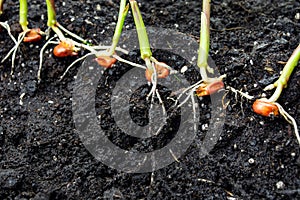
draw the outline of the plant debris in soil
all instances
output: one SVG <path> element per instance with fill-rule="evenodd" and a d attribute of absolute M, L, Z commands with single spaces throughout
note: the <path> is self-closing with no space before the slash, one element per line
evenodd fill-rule
<path fill-rule="evenodd" d="M 53 56 L 51 48 L 45 51 L 41 83 L 37 83 L 36 75 L 38 70 L 39 52 L 46 40 L 31 44 L 21 44 L 17 53 L 14 76 L 10 76 L 11 59 L 0 64 L 0 199 L 162 199 L 300 199 L 300 151 L 292 127 L 281 117 L 267 118 L 254 114 L 251 108 L 252 102 L 228 92 L 229 104 L 226 109 L 226 118 L 220 139 L 212 151 L 205 158 L 199 158 L 199 149 L 197 143 L 205 132 L 205 128 L 210 118 L 210 101 L 204 97 L 201 104 L 201 119 L 196 141 L 191 145 L 185 154 L 169 166 L 151 173 L 133 174 L 124 173 L 108 167 L 95 159 L 83 145 L 75 128 L 72 115 L 72 92 L 68 86 L 73 82 L 79 64 L 74 67 L 62 81 L 57 81 L 67 67 L 75 58 L 58 59 Z M 227 74 L 224 84 L 253 95 L 263 94 L 263 88 L 277 79 L 283 67 L 280 61 L 286 61 L 299 42 L 300 34 L 300 20 L 296 17 L 300 12 L 300 2 L 291 0 L 283 1 L 259 0 L 241 1 L 218 0 L 212 1 L 211 26 L 211 48 L 210 55 L 217 65 L 220 74 Z M 120 1 L 88 1 L 56 1 L 58 21 L 73 32 L 97 45 L 102 39 L 112 37 Z M 168 28 L 199 38 L 201 2 L 188 0 L 144 1 L 139 1 L 146 26 Z M 297 66 L 287 86 L 278 102 L 300 123 L 300 70 Z M 136 141 L 111 133 L 107 136 L 116 143 L 128 149 L 137 144 L 140 150 L 155 149 L 165 145 L 173 136 L 163 137 L 154 141 Z M 31 27 L 39 27 L 46 31 L 46 2 L 41 0 L 28 2 L 29 14 L 28 18 Z M 4 6 L 4 12 L 0 17 L 1 22 L 7 21 L 16 37 L 22 30 L 18 24 L 18 1 L 7 0 Z M 6 55 L 14 44 L 4 29 L 0 29 L 0 61 Z M 155 57 L 166 58 L 168 62 L 177 65 L 184 62 L 171 55 L 157 51 Z M 136 120 L 140 123 L 144 122 L 145 109 L 138 107 Z M 133 29 L 133 19 L 129 13 L 125 23 L 126 30 Z M 98 106 L 102 106 L 100 98 L 96 100 Z M 25 94 L 20 105 L 20 95 Z M 133 95 L 132 99 L 142 97 Z M 150 88 L 144 87 L 146 93 Z M 148 143 L 156 145 L 148 147 Z M 271 91 L 265 94 L 270 96 Z"/>

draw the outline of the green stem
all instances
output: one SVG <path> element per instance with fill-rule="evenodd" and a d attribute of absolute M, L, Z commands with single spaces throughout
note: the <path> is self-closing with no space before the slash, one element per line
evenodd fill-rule
<path fill-rule="evenodd" d="M 206 71 L 208 66 L 208 59 L 210 40 L 210 0 L 203 0 L 202 5 L 203 3 L 202 8 L 203 10 L 201 14 L 201 23 L 200 38 L 198 54 L 198 59 L 197 64 L 200 69 L 200 71 L 202 78 L 204 81 L 208 79 Z"/>
<path fill-rule="evenodd" d="M 47 11 L 48 19 L 47 25 L 50 27 L 56 26 L 56 16 L 55 5 L 54 0 L 46 0 L 47 7 Z"/>
<path fill-rule="evenodd" d="M 126 0 L 121 0 L 117 24 L 116 27 L 113 38 L 112 43 L 112 45 L 109 51 L 109 55 L 115 54 L 114 53 L 116 48 L 120 37 L 121 35 L 124 24 L 125 19 L 127 15 L 129 9 L 129 5 L 126 6 Z"/>
<path fill-rule="evenodd" d="M 140 51 L 142 59 L 150 59 L 150 58 L 152 55 L 151 48 L 150 50 L 150 45 L 146 29 L 137 3 L 135 0 L 130 0 L 130 4 L 132 9 L 132 13 L 134 18 L 134 20 L 137 31 L 139 41 Z"/>
<path fill-rule="evenodd" d="M 67 40 L 66 39 L 64 35 L 61 30 L 57 27 L 56 14 L 55 8 L 55 4 L 54 0 L 46 0 L 47 8 L 47 12 L 48 20 L 47 25 L 52 28 L 52 29 L 58 36 L 61 41 Z"/>
<path fill-rule="evenodd" d="M 287 83 L 294 69 L 297 65 L 300 58 L 300 43 L 297 48 L 294 51 L 283 69 L 281 74 L 279 78 L 276 82 L 276 89 L 274 93 L 269 99 L 269 101 L 274 102 L 278 101 L 277 100 L 280 96 L 283 89 L 283 88 L 287 87 Z"/>
<path fill-rule="evenodd" d="M 3 5 L 5 0 L 0 0 L 0 17 L 2 15 L 3 11 Z"/>
<path fill-rule="evenodd" d="M 28 11 L 27 0 L 20 0 L 19 3 L 20 6 L 19 11 L 19 22 L 21 26 L 23 31 L 24 31 L 28 30 L 28 26 L 27 28 L 28 22 L 27 17 Z"/>

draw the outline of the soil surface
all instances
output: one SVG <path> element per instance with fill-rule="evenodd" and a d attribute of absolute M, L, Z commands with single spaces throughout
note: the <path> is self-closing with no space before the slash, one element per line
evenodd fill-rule
<path fill-rule="evenodd" d="M 300 149 L 293 132 L 293 127 L 281 117 L 266 118 L 257 115 L 250 109 L 253 102 L 229 92 L 227 96 L 229 103 L 226 109 L 226 118 L 220 139 L 211 152 L 205 158 L 199 158 L 199 148 L 196 141 L 192 143 L 185 154 L 172 164 L 153 173 L 130 174 L 118 171 L 103 164 L 92 156 L 83 144 L 75 128 L 72 113 L 72 92 L 68 84 L 73 83 L 79 63 L 72 69 L 62 81 L 57 81 L 68 66 L 76 57 L 60 59 L 54 57 L 51 50 L 54 46 L 48 47 L 44 54 L 42 82 L 38 84 L 36 76 L 39 62 L 39 51 L 45 43 L 45 39 L 35 44 L 21 44 L 16 56 L 14 75 L 10 76 L 11 66 L 11 58 L 0 65 L 0 199 L 185 199 L 300 199 Z M 279 61 L 286 61 L 299 43 L 300 33 L 300 2 L 292 0 L 261 0 L 239 1 L 212 1 L 211 24 L 211 56 L 221 74 L 227 74 L 224 84 L 256 96 L 262 95 L 264 86 L 274 82 L 285 64 Z M 118 12 L 118 0 L 82 1 L 56 1 L 58 21 L 71 31 L 97 45 L 103 38 L 112 37 Z M 148 1 L 140 0 L 140 6 L 146 26 L 169 28 L 199 39 L 201 5 L 201 1 L 181 0 Z M 108 134 L 109 139 L 124 149 L 130 150 L 135 146 L 136 150 L 147 151 L 161 148 L 171 140 L 176 133 L 167 136 L 159 135 L 151 140 L 141 142 L 123 134 L 114 134 L 110 117 L 100 126 L 113 130 Z M 300 71 L 298 66 L 290 79 L 289 84 L 278 101 L 300 125 Z M 130 103 L 134 121 L 139 124 L 147 123 L 147 103 L 143 95 L 151 89 L 146 86 L 134 93 Z M 29 2 L 29 26 L 46 30 L 46 3 L 41 0 Z M 15 37 L 22 30 L 18 24 L 18 1 L 7 0 L 0 21 L 7 21 Z M 198 140 L 205 134 L 205 128 L 210 118 L 210 99 L 203 98 L 201 106 L 201 119 L 199 123 Z M 0 31 L 0 61 L 14 45 L 3 27 Z M 185 61 L 162 51 L 154 51 L 154 56 L 179 68 L 183 66 Z M 131 13 L 125 21 L 126 31 L 134 28 Z M 96 99 L 96 111 L 107 105 L 101 96 Z M 132 52 L 128 57 L 131 61 L 142 63 L 137 53 Z M 190 73 L 191 81 L 196 81 L 200 76 Z M 162 95 L 163 100 L 170 93 L 166 91 Z M 20 95 L 25 94 L 20 104 Z M 264 93 L 270 97 L 272 91 Z M 81 55 L 88 52 L 80 51 Z M 109 77 L 115 77 L 113 72 Z"/>

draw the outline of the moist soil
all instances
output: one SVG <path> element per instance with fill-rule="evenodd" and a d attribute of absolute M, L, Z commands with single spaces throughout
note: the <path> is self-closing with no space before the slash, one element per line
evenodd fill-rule
<path fill-rule="evenodd" d="M 204 158 L 199 158 L 199 146 L 194 141 L 184 155 L 170 165 L 151 173 L 125 173 L 109 167 L 97 160 L 84 146 L 75 127 L 72 114 L 72 90 L 69 86 L 73 81 L 80 64 L 75 65 L 62 81 L 57 81 L 75 57 L 61 59 L 53 57 L 52 50 L 54 46 L 50 45 L 43 55 L 42 81 L 38 84 L 36 76 L 39 60 L 39 51 L 46 42 L 44 38 L 41 42 L 30 44 L 22 43 L 16 55 L 14 75 L 10 75 L 11 67 L 11 58 L 0 65 L 0 199 L 235 199 L 300 199 L 300 180 L 299 176 L 300 156 L 299 145 L 296 140 L 292 126 L 281 117 L 264 118 L 253 113 L 251 106 L 253 102 L 229 92 L 226 97 L 228 101 L 224 126 L 219 140 L 210 153 Z M 264 94 L 269 97 L 273 92 L 263 92 L 263 88 L 275 81 L 288 58 L 299 43 L 300 33 L 300 2 L 291 0 L 225 1 L 212 1 L 211 24 L 211 47 L 210 54 L 215 63 L 220 74 L 227 74 L 224 84 L 255 96 Z M 103 38 L 112 37 L 118 12 L 118 0 L 107 1 L 56 1 L 58 21 L 69 30 L 97 45 Z M 156 1 L 139 1 L 146 26 L 172 29 L 192 37 L 197 40 L 199 36 L 201 1 L 166 0 Z M 102 128 L 108 129 L 107 137 L 121 148 L 129 150 L 133 148 L 138 151 L 152 151 L 163 147 L 173 138 L 176 132 L 169 135 L 159 135 L 151 140 L 141 141 L 118 132 L 108 112 L 106 120 L 99 122 Z M 291 77 L 287 87 L 278 101 L 300 125 L 300 71 L 298 66 Z M 142 126 L 148 123 L 148 103 L 144 96 L 150 89 L 145 80 L 145 85 L 134 92 L 129 103 L 134 122 Z M 39 0 L 29 2 L 29 26 L 46 30 L 46 2 Z M 18 2 L 7 0 L 4 6 L 5 12 L 0 18 L 1 22 L 8 21 L 13 35 L 17 36 L 21 29 L 18 23 Z M 197 99 L 201 103 L 199 127 L 197 134 L 199 141 L 205 134 L 210 118 L 210 98 Z M 187 63 L 180 56 L 157 50 L 154 56 L 179 69 Z M 3 27 L 0 32 L 0 60 L 4 57 L 14 45 Z M 109 105 L 110 92 L 100 86 L 95 104 L 98 115 L 102 108 Z M 125 30 L 134 29 L 133 20 L 130 13 L 125 23 Z M 131 52 L 127 58 L 135 62 L 142 63 L 137 52 Z M 116 80 L 116 69 L 108 77 L 112 88 Z M 159 87 L 163 99 L 170 93 L 167 89 Z M 188 75 L 193 83 L 199 79 L 198 73 Z M 20 104 L 20 95 L 25 94 Z M 79 55 L 88 53 L 82 50 Z"/>

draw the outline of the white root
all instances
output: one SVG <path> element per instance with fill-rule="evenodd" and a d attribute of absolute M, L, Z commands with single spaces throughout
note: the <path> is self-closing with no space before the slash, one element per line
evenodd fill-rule
<path fill-rule="evenodd" d="M 178 72 L 179 71 L 175 70 L 168 65 L 162 62 L 160 62 L 156 59 L 154 57 L 150 57 L 150 60 L 153 62 L 157 65 L 159 65 L 163 67 L 168 69 L 170 72 L 170 74 L 177 74 Z"/>
<path fill-rule="evenodd" d="M 166 115 L 166 110 L 164 104 L 164 103 L 161 98 L 160 94 L 159 93 L 157 88 L 155 92 L 160 104 L 161 104 L 163 110 L 163 114 Z"/>
<path fill-rule="evenodd" d="M 12 56 L 11 72 L 10 74 L 13 75 L 14 69 L 15 60 L 16 54 L 17 51 L 19 46 L 23 40 L 29 30 L 24 32 L 23 32 L 19 34 L 18 38 L 17 43 L 14 48 Z"/>
<path fill-rule="evenodd" d="M 294 118 L 286 112 L 283 108 L 279 103 L 275 102 L 274 104 L 279 108 L 279 111 L 282 116 L 286 119 L 286 121 L 293 125 L 295 134 L 299 145 L 300 145 L 300 138 L 298 130 L 297 124 Z"/>
<path fill-rule="evenodd" d="M 27 93 L 22 93 L 19 98 L 19 105 L 23 106 L 23 99 L 26 94 Z"/>
<path fill-rule="evenodd" d="M 226 90 L 227 89 L 235 93 L 236 95 L 238 93 L 239 94 L 243 97 L 244 97 L 249 100 L 253 100 L 254 98 L 255 97 L 248 94 L 235 89 L 235 88 L 228 86 L 227 86 Z"/>
<path fill-rule="evenodd" d="M 2 59 L 1 63 L 3 63 L 11 54 L 11 52 L 12 54 L 19 45 L 19 38 L 18 36 L 18 41 L 15 42 L 15 46 L 12 48 L 11 49 L 6 56 Z"/>
<path fill-rule="evenodd" d="M 18 48 L 21 43 L 26 35 L 29 31 L 30 30 L 26 31 L 25 31 L 19 34 L 18 39 L 17 41 L 12 35 L 10 31 L 9 25 L 6 23 L 1 22 L 1 26 L 5 28 L 8 32 L 10 37 L 11 37 L 15 44 L 13 48 L 11 48 L 11 49 L 6 56 L 2 59 L 1 63 L 3 63 L 12 53 L 12 58 L 11 71 L 11 75 L 13 74 L 14 70 L 14 66 L 16 54 Z"/>
<path fill-rule="evenodd" d="M 172 156 L 176 162 L 180 163 L 180 162 L 176 156 L 170 148 L 169 151 Z"/>
<path fill-rule="evenodd" d="M 7 22 L 8 21 L 4 22 L 0 22 L 0 25 L 7 30 L 8 34 L 15 44 L 17 44 L 17 42 L 14 36 L 12 35 L 10 27 Z"/>
<path fill-rule="evenodd" d="M 116 58 L 118 61 L 128 64 L 134 67 L 143 68 L 141 69 L 146 69 L 146 67 L 142 65 L 135 63 L 129 61 L 124 59 L 117 55 L 112 55 L 112 57 Z"/>
<path fill-rule="evenodd" d="M 43 46 L 40 51 L 39 60 L 39 66 L 37 75 L 38 83 L 41 81 L 41 73 L 43 61 L 43 54 L 46 47 L 50 44 L 58 44 L 58 42 L 53 42 L 53 39 L 57 37 L 55 36 L 51 38 L 43 45 Z"/>
<path fill-rule="evenodd" d="M 266 91 L 271 90 L 275 88 L 275 85 L 273 84 L 271 84 L 267 86 L 262 90 Z"/>
<path fill-rule="evenodd" d="M 157 84 L 157 74 L 156 70 L 154 66 L 154 63 L 150 63 L 152 64 L 152 67 L 154 71 L 151 77 L 152 87 L 149 94 L 148 93 L 146 100 L 147 98 L 147 102 L 150 96 L 152 97 L 151 100 L 151 107 L 154 99 L 154 97 Z"/>
<path fill-rule="evenodd" d="M 239 94 L 240 95 L 245 98 L 249 100 L 253 100 L 255 97 L 241 91 L 229 86 L 227 86 L 226 89 L 228 92 L 231 91 L 235 94 L 235 98 L 237 102 L 241 103 L 240 104 L 241 110 L 243 116 L 245 115 L 244 112 L 243 105 L 242 101 L 239 102 L 238 99 L 237 95 Z M 223 96 L 222 101 L 223 107 L 226 108 L 229 104 L 229 103 L 228 101 L 225 105 L 224 102 L 225 98 L 228 93 L 227 93 Z"/>
<path fill-rule="evenodd" d="M 183 90 L 179 95 L 177 99 L 174 104 L 175 105 L 179 104 L 178 103 L 178 101 L 182 96 L 183 95 L 188 91 L 191 90 L 188 94 L 188 96 L 186 98 L 178 107 L 182 106 L 185 102 L 186 103 L 194 92 L 199 86 L 203 81 L 204 80 L 201 80 L 196 83 Z"/>
<path fill-rule="evenodd" d="M 93 49 L 98 50 L 106 50 L 111 48 L 111 46 L 93 46 L 92 45 Z M 122 48 L 118 47 L 117 46 L 115 50 L 123 53 L 127 55 L 129 54 L 129 51 L 126 50 Z"/>
<path fill-rule="evenodd" d="M 193 121 L 194 126 L 194 130 L 197 130 L 197 127 L 198 123 L 197 123 L 196 108 L 195 97 L 193 96 L 191 96 L 192 101 L 193 115 L 194 123 Z"/>
<path fill-rule="evenodd" d="M 82 41 L 80 42 L 86 43 L 87 41 L 79 36 L 75 34 L 68 30 L 58 23 L 57 22 L 57 26 L 63 31 L 72 37 L 78 40 L 78 41 Z"/>
<path fill-rule="evenodd" d="M 185 104 L 190 98 L 192 98 L 195 91 L 194 87 L 191 91 L 190 90 L 187 96 L 177 107 L 179 108 Z M 175 104 L 176 106 L 176 101 Z"/>
<path fill-rule="evenodd" d="M 78 62 L 82 60 L 91 55 L 95 55 L 95 53 L 90 53 L 86 54 L 86 55 L 79 58 L 69 65 L 65 71 L 62 76 L 61 75 L 59 81 L 61 81 L 72 67 Z M 117 55 L 111 55 L 119 61 L 130 65 L 134 67 L 143 68 L 141 69 L 146 69 L 146 67 L 142 65 L 135 63 L 129 61 L 120 57 Z"/>
<path fill-rule="evenodd" d="M 61 81 L 72 67 L 78 62 L 82 60 L 91 55 L 94 55 L 94 53 L 89 53 L 77 59 L 69 65 L 65 71 L 62 76 L 61 75 L 59 81 Z"/>

